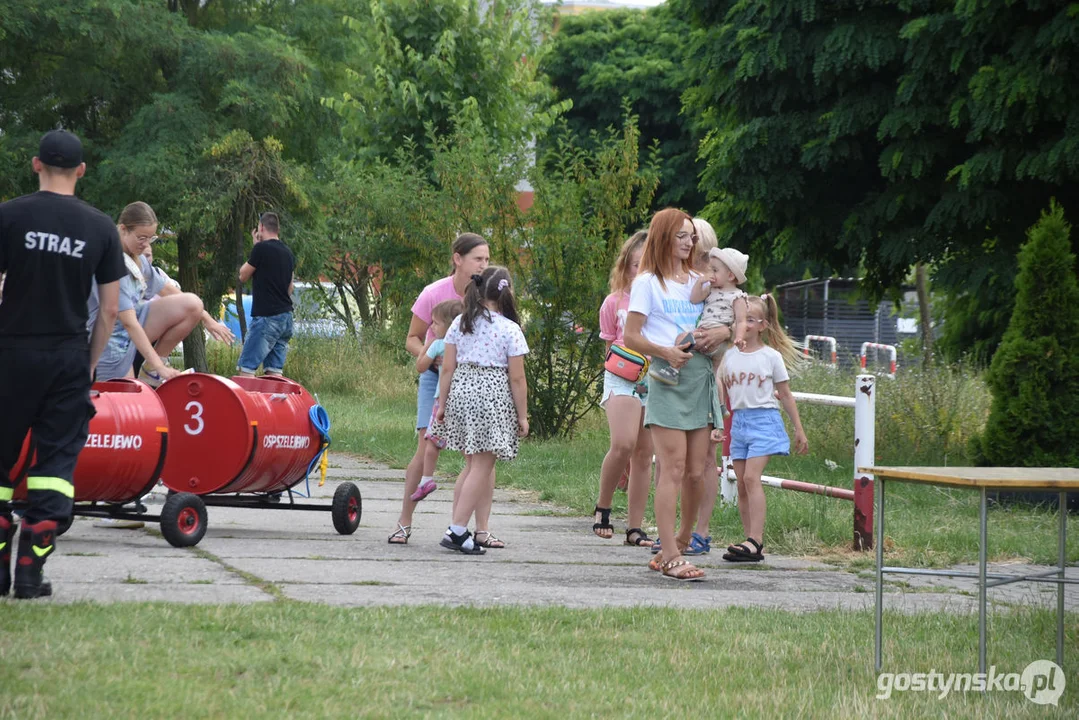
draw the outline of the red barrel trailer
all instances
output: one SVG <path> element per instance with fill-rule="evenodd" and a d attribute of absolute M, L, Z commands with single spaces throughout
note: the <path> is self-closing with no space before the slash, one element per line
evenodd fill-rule
<path fill-rule="evenodd" d="M 227 378 L 194 372 L 175 377 L 157 388 L 171 427 L 170 447 L 160 474 L 163 483 L 173 492 L 196 494 L 209 506 L 252 507 L 287 510 L 327 510 L 325 505 L 298 503 L 291 489 L 306 479 L 328 445 L 328 419 L 312 395 L 299 383 L 277 376 Z M 358 488 L 349 481 L 337 487 L 330 510 L 334 527 L 341 534 L 352 534 L 358 528 L 362 512 L 362 500 Z M 288 502 L 275 502 L 283 492 L 288 494 Z"/>
<path fill-rule="evenodd" d="M 150 387 L 134 379 L 119 379 L 94 383 L 90 396 L 96 412 L 89 424 L 89 434 L 74 471 L 74 515 L 159 521 L 163 535 L 170 544 L 179 547 L 196 545 L 205 533 L 207 517 L 205 503 L 194 493 L 178 493 L 169 495 L 159 517 L 123 508 L 136 502 L 155 486 L 167 455 L 169 442 L 168 421 L 163 403 Z M 32 434 L 27 434 L 20 457 L 11 473 L 17 480 L 14 498 L 18 504 L 26 500 L 26 488 L 23 480 L 30 466 L 34 451 Z M 61 526 L 61 533 L 70 528 L 70 520 Z"/>

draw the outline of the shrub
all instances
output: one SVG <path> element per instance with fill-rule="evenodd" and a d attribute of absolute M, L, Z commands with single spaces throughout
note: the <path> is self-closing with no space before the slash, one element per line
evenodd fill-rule
<path fill-rule="evenodd" d="M 1070 226 L 1065 220 L 1062 208 L 1054 202 L 1028 234 L 1028 241 L 1018 255 L 1019 271 L 1015 283 L 1016 300 L 1010 323 L 995 354 L 987 378 L 994 399 L 984 434 L 974 444 L 979 463 L 991 465 L 1054 466 L 1079 467 L 1079 292 L 1070 240 Z"/>
<path fill-rule="evenodd" d="M 969 363 L 959 363 L 952 365 L 936 365 L 927 369 L 901 367 L 896 379 L 878 378 L 876 400 L 876 460 L 883 464 L 907 464 L 954 465 L 968 462 L 969 441 L 983 431 L 991 400 L 985 381 L 977 367 Z M 799 412 L 809 437 L 813 454 L 847 465 L 853 461 L 853 415 L 851 410 L 799 402 Z M 854 391 L 854 372 L 835 372 L 822 365 L 814 365 L 791 381 L 791 390 L 850 397 Z"/>
<path fill-rule="evenodd" d="M 658 180 L 653 165 L 639 167 L 637 148 L 639 140 L 636 118 L 628 117 L 620 133 L 597 139 L 597 149 L 583 150 L 562 139 L 555 140 L 551 153 L 531 173 L 536 201 L 526 218 L 530 225 L 520 229 L 527 241 L 520 255 L 517 285 L 530 352 L 526 359 L 531 427 L 538 437 L 570 436 L 576 423 L 599 402 L 597 384 L 602 376 L 603 342 L 599 337 L 598 310 L 608 291 L 606 279 L 627 233 L 645 224 Z"/>

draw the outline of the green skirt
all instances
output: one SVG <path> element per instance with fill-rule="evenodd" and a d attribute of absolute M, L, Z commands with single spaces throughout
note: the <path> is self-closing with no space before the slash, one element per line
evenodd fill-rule
<path fill-rule="evenodd" d="M 722 424 L 716 384 L 711 361 L 708 357 L 694 352 L 692 358 L 680 368 L 678 385 L 670 386 L 650 379 L 648 383 L 648 402 L 645 408 L 645 427 L 655 426 L 686 431 Z M 655 357 L 652 364 L 658 369 L 670 365 L 666 361 Z"/>

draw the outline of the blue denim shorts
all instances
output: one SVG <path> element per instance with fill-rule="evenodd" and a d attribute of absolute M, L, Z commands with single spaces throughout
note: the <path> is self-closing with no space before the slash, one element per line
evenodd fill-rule
<path fill-rule="evenodd" d="M 293 313 L 288 312 L 272 316 L 259 316 L 253 318 L 238 362 L 238 369 L 243 372 L 254 373 L 261 364 L 266 373 L 281 374 L 285 363 L 288 345 L 293 333 Z"/>
<path fill-rule="evenodd" d="M 133 368 L 133 364 L 137 349 L 124 327 L 117 321 L 113 331 L 99 360 L 96 370 L 95 378 L 99 381 L 115 379 L 125 377 Z M 144 302 L 135 310 L 139 324 L 144 327 L 148 318 L 151 302 Z"/>
<path fill-rule="evenodd" d="M 744 460 L 748 458 L 776 455 L 790 455 L 790 443 L 779 410 L 774 408 L 737 409 L 733 413 L 730 448 L 732 460 Z"/>
<path fill-rule="evenodd" d="M 97 365 L 95 377 L 97 381 L 105 381 L 124 377 L 132 368 L 135 355 L 137 350 L 133 342 L 125 332 L 116 332 L 110 336 Z"/>
<path fill-rule="evenodd" d="M 417 417 L 415 426 L 417 430 L 427 428 L 432 415 L 435 397 L 439 387 L 439 377 L 437 372 L 426 371 L 420 374 L 417 401 Z"/>

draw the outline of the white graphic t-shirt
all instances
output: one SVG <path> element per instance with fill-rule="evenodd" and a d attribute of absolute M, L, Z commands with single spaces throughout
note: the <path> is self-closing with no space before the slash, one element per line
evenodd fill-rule
<path fill-rule="evenodd" d="M 724 384 L 733 410 L 761 408 L 779 408 L 779 402 L 774 395 L 776 383 L 789 381 L 789 375 L 779 352 L 768 346 L 764 346 L 753 352 L 743 352 L 735 347 L 726 352 L 721 370 Z"/>
<path fill-rule="evenodd" d="M 685 284 L 676 283 L 669 279 L 665 280 L 666 290 L 661 286 L 657 277 L 651 273 L 641 273 L 633 282 L 628 309 L 630 313 L 640 313 L 646 317 L 641 331 L 645 339 L 659 346 L 674 347 L 678 336 L 695 328 L 704 304 L 690 302 L 691 291 L 698 275 L 691 271 Z"/>

